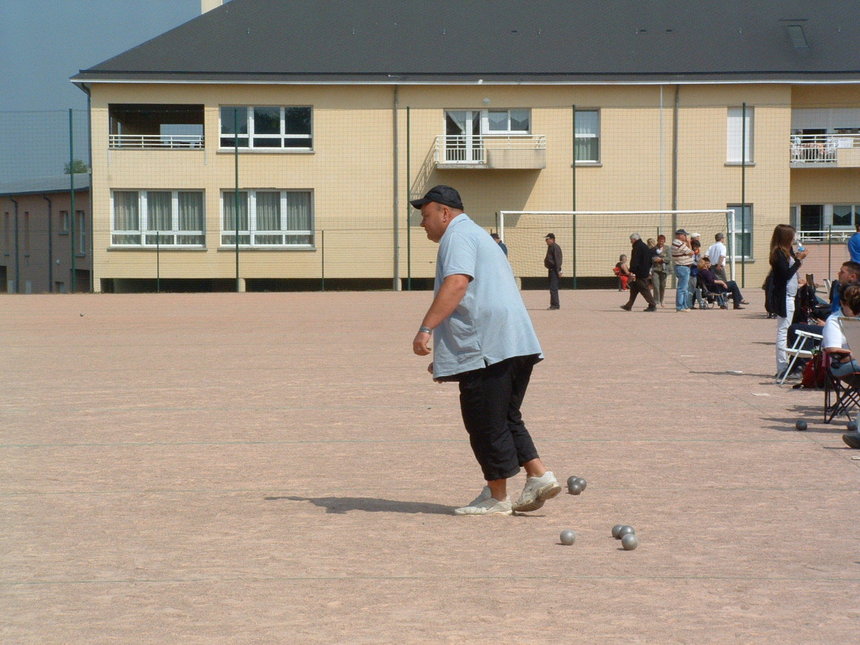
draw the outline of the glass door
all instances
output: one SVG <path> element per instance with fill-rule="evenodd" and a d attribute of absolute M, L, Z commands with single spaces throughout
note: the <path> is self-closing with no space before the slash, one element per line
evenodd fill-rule
<path fill-rule="evenodd" d="M 481 131 L 481 111 L 463 110 L 448 110 L 446 114 L 446 162 L 457 163 L 484 163 L 484 158 Z"/>

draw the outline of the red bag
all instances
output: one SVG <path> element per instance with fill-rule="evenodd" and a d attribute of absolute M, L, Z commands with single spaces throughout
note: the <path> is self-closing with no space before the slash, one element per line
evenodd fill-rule
<path fill-rule="evenodd" d="M 826 367 L 823 352 L 819 351 L 814 354 L 804 367 L 800 384 L 795 387 L 801 387 L 807 389 L 814 389 L 823 387 L 826 379 Z"/>

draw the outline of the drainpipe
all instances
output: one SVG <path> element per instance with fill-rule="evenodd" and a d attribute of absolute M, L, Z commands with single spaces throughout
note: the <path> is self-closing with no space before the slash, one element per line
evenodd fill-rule
<path fill-rule="evenodd" d="M 20 268 L 19 237 L 19 222 L 18 201 L 11 197 L 9 199 L 14 203 L 14 235 L 15 257 L 15 278 L 14 282 L 16 295 L 20 293 Z"/>
<path fill-rule="evenodd" d="M 43 195 L 43 199 L 48 202 L 48 275 L 49 287 L 48 292 L 53 294 L 53 244 L 52 221 L 53 221 L 52 214 L 52 202 L 50 198 Z"/>

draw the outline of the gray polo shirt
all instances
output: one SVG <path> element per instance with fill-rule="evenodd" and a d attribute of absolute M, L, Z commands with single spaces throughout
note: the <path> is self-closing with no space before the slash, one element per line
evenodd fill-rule
<path fill-rule="evenodd" d="M 508 262 L 503 252 L 486 231 L 477 225 L 465 214 L 460 214 L 450 222 L 439 244 L 435 282 L 436 294 L 447 276 L 462 274 L 471 278 L 465 295 L 453 313 L 434 330 L 434 377 L 440 378 L 478 369 L 517 356 L 541 355 L 541 348 Z"/>

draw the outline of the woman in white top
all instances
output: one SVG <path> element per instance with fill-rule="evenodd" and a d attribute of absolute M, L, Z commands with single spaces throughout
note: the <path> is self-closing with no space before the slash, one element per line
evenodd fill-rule
<path fill-rule="evenodd" d="M 855 372 L 860 372 L 860 364 L 854 359 L 850 348 L 840 326 L 838 314 L 830 314 L 823 328 L 821 346 L 830 359 L 830 370 L 833 375 L 839 378 Z M 850 283 L 843 286 L 840 291 L 840 301 L 843 317 L 860 317 L 860 283 Z"/>

